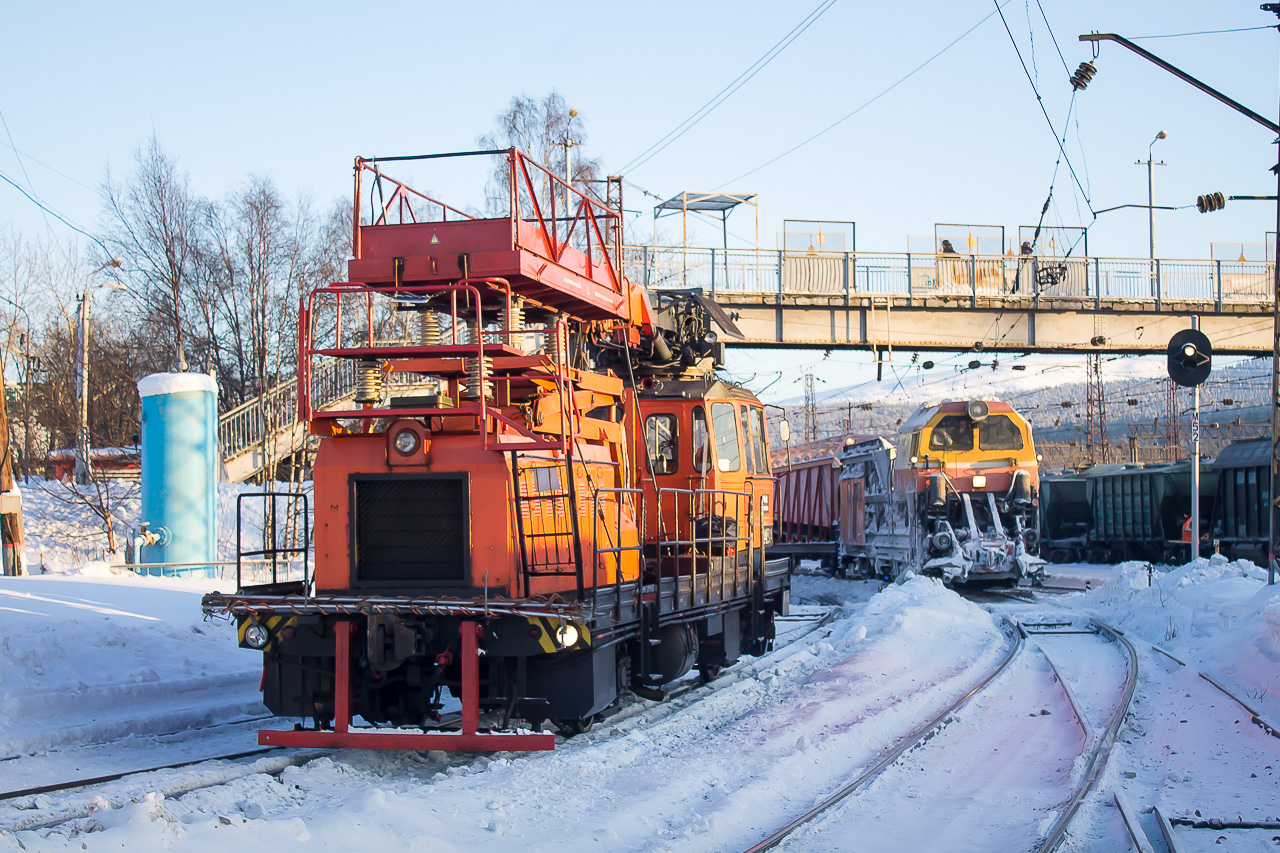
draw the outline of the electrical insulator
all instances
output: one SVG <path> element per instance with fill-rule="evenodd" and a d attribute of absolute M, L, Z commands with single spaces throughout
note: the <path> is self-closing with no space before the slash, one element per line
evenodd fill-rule
<path fill-rule="evenodd" d="M 1229 406 L 1235 403 L 1234 399 L 1229 397 L 1221 399 L 1221 404 Z"/>
<path fill-rule="evenodd" d="M 1090 62 L 1081 62 L 1075 73 L 1069 79 L 1074 89 L 1079 90 L 1084 90 L 1097 72 L 1096 67 Z"/>
<path fill-rule="evenodd" d="M 1140 401 L 1136 398 L 1127 398 L 1126 402 L 1128 406 L 1138 406 Z"/>
<path fill-rule="evenodd" d="M 1198 196 L 1196 202 L 1197 210 L 1201 213 L 1213 212 L 1225 208 L 1226 199 L 1223 193 L 1219 192 L 1215 192 Z"/>

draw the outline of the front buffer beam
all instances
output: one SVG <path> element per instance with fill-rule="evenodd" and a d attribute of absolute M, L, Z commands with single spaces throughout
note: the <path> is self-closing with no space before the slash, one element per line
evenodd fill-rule
<path fill-rule="evenodd" d="M 336 652 L 334 726 L 332 730 L 260 730 L 258 743 L 265 746 L 340 749 L 358 748 L 381 749 L 468 751 L 533 751 L 554 749 L 555 735 L 548 733 L 528 733 L 479 731 L 479 639 L 482 629 L 478 621 L 461 622 L 462 710 L 460 731 L 419 732 L 351 727 L 351 639 L 355 626 L 351 620 L 340 620 L 334 626 Z"/>

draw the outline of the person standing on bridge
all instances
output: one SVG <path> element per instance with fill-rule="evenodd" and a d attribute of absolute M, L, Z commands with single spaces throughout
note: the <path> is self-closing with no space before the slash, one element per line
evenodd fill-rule
<path fill-rule="evenodd" d="M 1024 269 L 1033 270 L 1034 260 L 1033 256 L 1034 252 L 1030 241 L 1023 241 L 1020 247 L 1020 256 L 1018 262 L 1018 267 L 1015 276 L 1015 280 L 1012 292 L 1017 294 L 1020 290 L 1020 283 L 1022 275 Z"/>

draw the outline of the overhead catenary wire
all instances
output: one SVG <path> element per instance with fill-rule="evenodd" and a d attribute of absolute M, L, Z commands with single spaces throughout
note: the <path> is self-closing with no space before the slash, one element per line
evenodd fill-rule
<path fill-rule="evenodd" d="M 90 239 L 100 247 L 109 257 L 112 253 L 99 238 L 70 222 L 55 211 L 33 196 L 21 186 L 6 175 L 0 172 L 0 178 L 11 185 L 42 210 L 53 216 L 69 228 L 78 233 Z"/>
<path fill-rule="evenodd" d="M 844 116 L 791 148 L 755 167 L 715 187 L 717 190 L 743 179 L 794 153 L 824 135 L 873 104 L 940 57 L 996 14 L 993 10 L 955 39 L 889 86 Z M 1005 6 L 1013 0 L 1005 0 Z"/>
<path fill-rule="evenodd" d="M 801 22 L 770 48 L 736 78 L 664 136 L 621 168 L 619 172 L 624 173 L 629 170 L 639 168 L 704 119 L 768 65 L 837 2 L 837 0 L 824 0 L 821 4 L 808 14 Z"/>
<path fill-rule="evenodd" d="M 1063 142 L 1059 141 L 1058 133 L 1049 115 L 1042 98 L 1022 56 L 1021 52 L 1004 16 L 1002 7 L 998 0 L 993 0 L 996 7 L 994 13 L 999 13 L 1002 22 L 1018 57 L 1021 66 L 1035 95 L 1036 101 L 1051 131 L 1075 183 L 1085 200 L 1091 214 L 1093 210 L 1090 198 L 1078 176 L 1065 149 Z M 1065 130 L 1062 138 L 1065 139 Z"/>
<path fill-rule="evenodd" d="M 1231 33 L 1244 32 L 1273 29 L 1280 29 L 1280 26 L 1274 25 L 1266 25 L 1262 26 L 1225 29 L 1179 33 L 1137 36 L 1128 37 L 1130 41 L 1149 39 L 1155 39 Z"/>

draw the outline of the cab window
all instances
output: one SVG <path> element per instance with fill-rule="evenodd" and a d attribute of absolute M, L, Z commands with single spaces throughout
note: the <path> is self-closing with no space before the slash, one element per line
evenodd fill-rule
<path fill-rule="evenodd" d="M 769 474 L 765 444 L 765 425 L 762 408 L 753 408 L 752 413 L 753 432 L 752 437 L 752 446 L 756 461 L 756 470 L 761 474 Z"/>
<path fill-rule="evenodd" d="M 973 422 L 966 416 L 953 416 L 945 416 L 932 429 L 929 441 L 929 450 L 952 451 L 973 451 Z"/>
<path fill-rule="evenodd" d="M 753 451 L 753 427 L 750 421 L 748 407 L 742 404 L 739 409 L 744 451 L 746 459 L 747 474 L 754 475 L 757 471 Z"/>
<path fill-rule="evenodd" d="M 645 423 L 645 436 L 647 451 L 654 475 L 667 475 L 675 473 L 678 467 L 678 428 L 676 416 L 669 414 L 656 414 L 648 417 Z"/>
<path fill-rule="evenodd" d="M 711 407 L 713 432 L 716 444 L 717 469 L 722 472 L 733 472 L 741 469 L 741 458 L 739 437 L 733 404 L 727 403 L 713 403 Z"/>
<path fill-rule="evenodd" d="M 693 461 L 696 471 L 700 474 L 704 474 L 710 469 L 710 444 L 708 428 L 704 409 L 700 406 L 695 408 L 693 413 L 692 446 Z"/>
<path fill-rule="evenodd" d="M 1005 415 L 992 415 L 979 423 L 978 428 L 979 447 L 983 450 L 1021 450 L 1024 446 L 1021 431 L 1011 418 Z"/>

